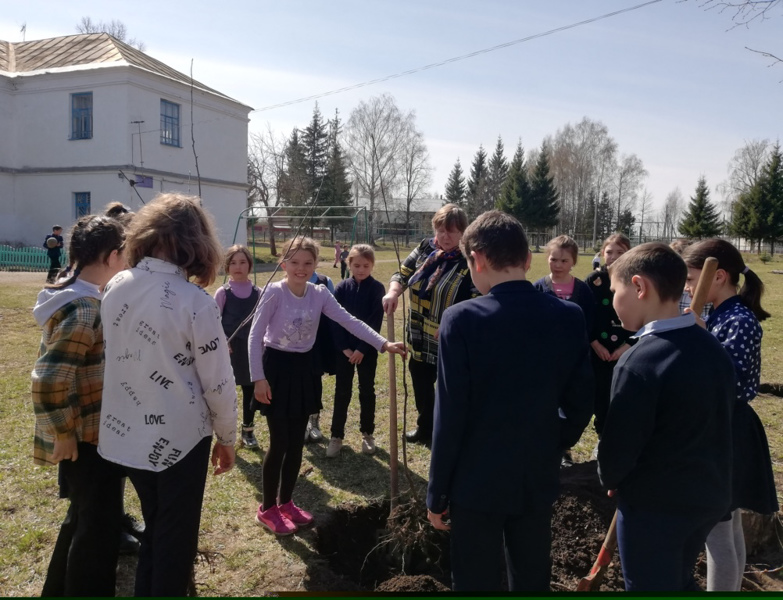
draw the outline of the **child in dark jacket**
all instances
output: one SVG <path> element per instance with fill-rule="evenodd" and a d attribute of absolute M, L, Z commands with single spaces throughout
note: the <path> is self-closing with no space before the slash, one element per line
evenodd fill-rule
<path fill-rule="evenodd" d="M 577 242 L 567 235 L 561 235 L 549 241 L 546 247 L 550 274 L 537 280 L 533 285 L 542 292 L 551 294 L 563 300 L 575 303 L 582 309 L 588 334 L 591 335 L 595 300 L 590 288 L 586 283 L 571 275 L 571 269 L 577 264 L 579 248 Z M 572 466 L 573 461 L 570 449 L 566 449 L 561 459 L 561 466 L 566 467 Z"/>
<path fill-rule="evenodd" d="M 614 370 L 610 404 L 598 450 L 599 475 L 604 486 L 618 498 L 617 537 L 626 591 L 698 591 L 692 572 L 709 531 L 728 510 L 731 501 L 732 439 L 731 423 L 734 398 L 734 374 L 730 358 L 715 338 L 696 324 L 693 314 L 680 315 L 679 302 L 688 272 L 681 258 L 665 244 L 651 243 L 636 247 L 619 258 L 610 269 L 613 303 L 624 328 L 637 332 L 638 342 L 620 358 Z"/>
<path fill-rule="evenodd" d="M 608 237 L 603 243 L 601 253 L 604 259 L 604 266 L 588 275 L 585 281 L 593 294 L 595 310 L 592 326 L 592 331 L 589 337 L 592 350 L 591 356 L 595 380 L 594 426 L 599 438 L 602 434 L 603 426 L 609 402 L 613 371 L 618 360 L 630 347 L 628 341 L 632 333 L 623 327 L 612 304 L 613 294 L 610 288 L 610 279 L 608 269 L 621 255 L 630 249 L 630 241 L 623 233 L 617 233 Z M 596 458 L 597 453 L 595 449 L 592 458 Z"/>
<path fill-rule="evenodd" d="M 339 326 L 334 325 L 333 334 L 339 354 L 337 358 L 333 415 L 331 429 L 331 438 L 326 455 L 331 458 L 339 455 L 343 442 L 348 409 L 352 394 L 354 370 L 359 373 L 360 430 L 362 435 L 362 453 L 373 454 L 376 448 L 374 439 L 376 398 L 374 384 L 377 365 L 377 351 L 371 346 L 355 337 Z M 370 245 L 360 244 L 352 247 L 347 258 L 348 265 L 352 276 L 340 282 L 335 290 L 335 298 L 350 314 L 364 322 L 376 331 L 380 331 L 383 318 L 382 299 L 385 294 L 384 285 L 370 276 L 375 262 L 374 250 Z"/>

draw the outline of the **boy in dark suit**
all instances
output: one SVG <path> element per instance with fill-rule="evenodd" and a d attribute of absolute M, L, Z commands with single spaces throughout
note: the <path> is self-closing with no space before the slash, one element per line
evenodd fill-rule
<path fill-rule="evenodd" d="M 61 268 L 61 264 L 60 260 L 64 243 L 62 235 L 63 229 L 60 225 L 54 225 L 51 234 L 47 235 L 42 246 L 47 249 L 47 255 L 50 261 L 50 267 L 47 276 L 46 283 L 54 283 L 57 275 Z"/>
<path fill-rule="evenodd" d="M 716 338 L 696 324 L 693 314 L 680 315 L 679 303 L 688 271 L 679 255 L 663 243 L 648 243 L 624 253 L 610 268 L 614 307 L 625 329 L 636 332 L 637 343 L 619 359 L 614 371 L 609 409 L 598 449 L 599 474 L 603 485 L 618 497 L 617 535 L 626 591 L 699 591 L 692 572 L 708 533 L 729 508 L 731 492 L 731 466 L 732 456 L 731 417 L 735 391 L 733 362 Z"/>
<path fill-rule="evenodd" d="M 592 415 L 593 385 L 585 321 L 580 307 L 536 290 L 525 278 L 531 258 L 522 225 L 511 216 L 495 210 L 482 214 L 466 230 L 460 242 L 475 284 L 484 296 L 457 304 L 446 310 L 439 329 L 439 357 L 431 465 L 427 501 L 430 522 L 438 529 L 451 529 L 451 556 L 453 587 L 456 591 L 500 591 L 504 551 L 510 591 L 550 591 L 551 513 L 559 488 L 560 453 L 577 441 Z M 442 521 L 447 510 L 451 520 L 450 526 Z"/>

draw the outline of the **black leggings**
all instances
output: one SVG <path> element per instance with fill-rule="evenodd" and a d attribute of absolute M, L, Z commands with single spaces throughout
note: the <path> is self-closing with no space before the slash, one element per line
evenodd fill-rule
<path fill-rule="evenodd" d="M 243 426 L 252 426 L 254 423 L 254 418 L 256 410 L 253 408 L 254 394 L 254 385 L 241 385 L 243 401 L 243 417 L 242 422 Z"/>
<path fill-rule="evenodd" d="M 263 510 L 267 510 L 276 504 L 279 496 L 280 505 L 290 501 L 301 466 L 305 433 L 309 415 L 305 415 L 298 417 L 289 417 L 285 415 L 266 415 L 269 432 L 269 449 L 265 456 L 263 466 Z"/>

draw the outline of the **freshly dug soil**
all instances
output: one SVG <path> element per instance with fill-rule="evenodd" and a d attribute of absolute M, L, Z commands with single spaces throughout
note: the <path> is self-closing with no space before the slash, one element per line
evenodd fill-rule
<path fill-rule="evenodd" d="M 399 575 L 387 580 L 376 587 L 375 592 L 391 592 L 395 593 L 404 592 L 449 592 L 450 588 L 428 575 L 416 575 L 412 576 L 406 575 Z"/>
<path fill-rule="evenodd" d="M 350 585 L 365 591 L 402 592 L 423 592 L 448 591 L 450 584 L 448 535 L 433 529 L 426 520 L 426 508 L 421 500 L 416 504 L 410 502 L 399 507 L 389 522 L 389 502 L 377 502 L 361 506 L 346 504 L 339 507 L 317 526 L 316 547 L 336 576 L 334 580 L 337 585 Z M 587 575 L 599 552 L 615 510 L 616 502 L 607 497 L 599 482 L 594 461 L 561 470 L 561 495 L 554 506 L 552 525 L 552 591 L 574 591 L 580 578 Z M 779 590 L 783 587 L 775 574 L 755 572 L 746 576 L 743 590 Z M 600 591 L 624 591 L 624 586 L 619 558 L 617 552 L 600 587 Z M 761 568 L 778 566 L 783 560 L 783 553 L 779 550 L 768 551 L 763 557 Z M 705 560 L 700 558 L 696 571 L 697 582 L 704 588 Z M 747 571 L 759 571 L 753 565 L 757 557 L 749 557 Z"/>

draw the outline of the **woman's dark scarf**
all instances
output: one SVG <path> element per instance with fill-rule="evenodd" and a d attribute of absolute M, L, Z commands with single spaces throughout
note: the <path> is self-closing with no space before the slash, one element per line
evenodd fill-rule
<path fill-rule="evenodd" d="M 430 253 L 425 261 L 409 279 L 408 286 L 412 288 L 415 283 L 419 281 L 423 282 L 418 292 L 415 292 L 420 299 L 428 299 L 433 289 L 448 267 L 450 262 L 456 260 L 460 259 L 462 256 L 459 246 L 448 252 L 441 249 L 435 237 L 429 241 L 430 247 L 435 247 L 434 251 Z"/>

